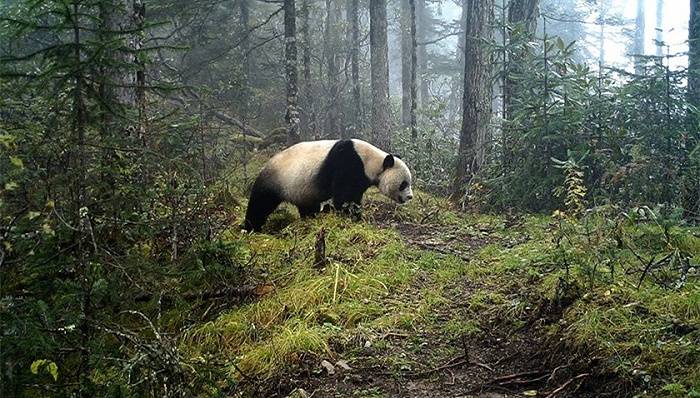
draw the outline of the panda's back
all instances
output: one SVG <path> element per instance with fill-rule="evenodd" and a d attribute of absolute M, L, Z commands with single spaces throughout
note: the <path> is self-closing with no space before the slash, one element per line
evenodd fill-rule
<path fill-rule="evenodd" d="M 316 177 L 324 161 L 333 147 L 339 141 L 335 140 L 321 140 L 298 143 L 275 155 L 268 161 L 263 172 L 268 174 L 266 178 L 272 179 L 282 199 L 295 204 L 305 204 L 328 199 L 325 193 L 318 186 Z"/>

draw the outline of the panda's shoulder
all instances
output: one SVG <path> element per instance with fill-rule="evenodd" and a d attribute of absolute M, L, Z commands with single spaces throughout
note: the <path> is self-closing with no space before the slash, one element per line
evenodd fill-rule
<path fill-rule="evenodd" d="M 353 143 L 353 141 L 349 139 L 342 139 L 335 142 L 328 155 L 328 161 L 337 164 L 348 164 L 354 161 L 361 160 L 357 150 Z"/>
<path fill-rule="evenodd" d="M 351 139 L 355 151 L 359 154 L 361 158 L 366 161 L 373 161 L 377 159 L 383 160 L 387 153 L 383 151 L 375 146 L 365 141 L 357 139 Z"/>
<path fill-rule="evenodd" d="M 348 153 L 352 152 L 356 152 L 352 140 L 346 139 L 336 140 L 330 151 L 330 155 L 335 155 Z"/>

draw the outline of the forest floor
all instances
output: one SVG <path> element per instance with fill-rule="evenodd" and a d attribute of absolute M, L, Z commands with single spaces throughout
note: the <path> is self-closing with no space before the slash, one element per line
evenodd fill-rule
<path fill-rule="evenodd" d="M 400 207 L 374 197 L 366 204 L 365 223 L 329 214 L 310 220 L 299 220 L 285 209 L 274 214 L 267 234 L 254 234 L 243 237 L 263 267 L 263 284 L 274 284 L 274 292 L 251 304 L 224 314 L 192 332 L 186 341 L 188 350 L 200 346 L 196 353 L 215 352 L 212 357 L 236 358 L 237 365 L 230 370 L 231 377 L 252 396 L 377 397 L 440 397 L 581 396 L 589 374 L 575 356 L 562 354 L 562 348 L 547 328 L 561 319 L 562 308 L 544 290 L 560 290 L 550 272 L 552 218 L 539 216 L 505 216 L 469 215 L 448 209 L 448 202 L 426 195 L 414 205 Z M 314 246 L 320 229 L 324 230 L 329 262 L 323 267 L 313 267 Z"/>
<path fill-rule="evenodd" d="M 561 393 L 577 392 L 586 376 L 573 379 L 575 383 L 554 373 L 564 369 L 566 364 L 557 368 L 552 367 L 546 336 L 537 324 L 548 321 L 542 315 L 514 325 L 500 314 L 493 313 L 501 305 L 521 306 L 521 311 L 534 313 L 538 309 L 522 304 L 517 285 L 502 284 L 496 288 L 486 273 L 479 276 L 467 273 L 459 275 L 446 283 L 439 281 L 429 272 L 420 272 L 407 287 L 383 299 L 388 303 L 399 302 L 406 308 L 421 308 L 426 290 L 440 292 L 426 313 L 397 328 L 367 338 L 359 347 L 342 352 L 338 357 L 344 360 L 351 369 L 335 366 L 331 375 L 325 367 L 323 372 L 314 371 L 315 362 L 308 363 L 310 372 L 292 382 L 305 392 L 297 394 L 318 397 L 495 397 L 546 396 L 566 383 Z M 427 214 L 417 222 L 392 220 L 393 204 L 376 202 L 371 205 L 371 218 L 376 227 L 396 230 L 409 249 L 432 251 L 437 257 L 450 256 L 467 263 L 488 245 L 495 252 L 515 247 L 542 236 L 530 236 L 516 217 L 507 220 L 499 227 L 512 232 L 506 237 L 487 223 L 477 223 L 470 229 L 457 228 L 453 225 L 436 222 L 434 215 Z"/>
<path fill-rule="evenodd" d="M 460 211 L 441 198 L 421 193 L 410 204 L 399 207 L 371 191 L 366 198 L 362 222 L 333 214 L 323 214 L 311 219 L 299 219 L 294 208 L 284 206 L 270 217 L 264 233 L 244 234 L 234 227 L 220 235 L 220 239 L 233 247 L 232 262 L 244 265 L 248 283 L 260 293 L 244 304 L 205 312 L 208 320 L 190 327 L 178 344 L 187 362 L 215 367 L 216 373 L 198 372 L 206 381 L 209 396 L 324 397 L 628 397 L 699 397 L 700 383 L 700 286 L 693 266 L 700 258 L 700 227 L 665 227 L 649 222 L 612 222 L 606 217 L 594 217 L 582 224 L 551 216 L 512 214 L 489 215 Z M 682 288 L 673 288 L 681 263 L 687 264 Z M 325 243 L 325 262 L 315 263 L 320 241 Z"/>

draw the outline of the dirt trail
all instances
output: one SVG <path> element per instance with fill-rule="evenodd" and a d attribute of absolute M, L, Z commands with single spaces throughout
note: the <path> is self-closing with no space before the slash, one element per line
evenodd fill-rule
<path fill-rule="evenodd" d="M 350 363 L 351 371 L 336 367 L 336 373 L 332 375 L 318 369 L 318 364 L 309 364 L 306 374 L 291 383 L 305 391 L 311 397 L 509 397 L 532 396 L 546 397 L 568 379 L 545 367 L 542 354 L 544 341 L 541 333 L 533 325 L 525 325 L 514 332 L 493 319 L 474 319 L 468 312 L 469 296 L 482 287 L 465 276 L 454 280 L 444 291 L 445 301 L 434 306 L 429 326 L 417 325 L 410 330 L 391 331 L 379 336 L 361 336 L 349 345 L 339 346 L 337 352 Z M 383 210 L 373 213 L 373 220 L 379 225 L 396 229 L 409 245 L 443 254 L 450 254 L 466 260 L 486 244 L 494 242 L 500 238 L 486 230 L 471 234 L 448 225 L 391 221 Z M 428 285 L 428 275 L 424 278 L 418 276 L 410 288 L 397 294 L 392 299 L 403 302 L 413 302 Z M 481 331 L 472 337 L 455 335 L 449 328 L 456 320 L 476 324 Z M 566 390 L 573 391 L 580 385 L 576 379 Z M 565 396 L 563 390 L 557 397 Z"/>

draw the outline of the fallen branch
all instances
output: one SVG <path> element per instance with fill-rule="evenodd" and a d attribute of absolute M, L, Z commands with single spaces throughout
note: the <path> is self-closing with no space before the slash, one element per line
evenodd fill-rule
<path fill-rule="evenodd" d="M 590 373 L 582 373 L 584 374 L 580 374 L 569 380 L 553 391 L 548 395 L 544 398 L 552 398 L 558 393 L 562 391 L 570 385 L 573 381 L 584 378 L 590 376 Z"/>
<path fill-rule="evenodd" d="M 559 370 L 564 369 L 568 367 L 568 365 L 561 365 L 554 369 L 547 381 L 547 383 L 549 383 L 554 380 L 555 375 Z"/>
<path fill-rule="evenodd" d="M 499 377 L 496 378 L 485 384 L 501 385 L 506 384 L 530 384 L 531 380 L 515 382 L 511 381 L 511 380 L 529 376 L 540 376 L 548 372 L 542 371 L 527 371 Z M 538 378 L 533 380 L 538 380 Z"/>
<path fill-rule="evenodd" d="M 498 385 L 528 385 L 537 383 L 542 381 L 546 379 L 549 375 L 545 374 L 544 375 L 537 377 L 533 379 L 517 379 L 510 381 L 502 382 Z"/>

